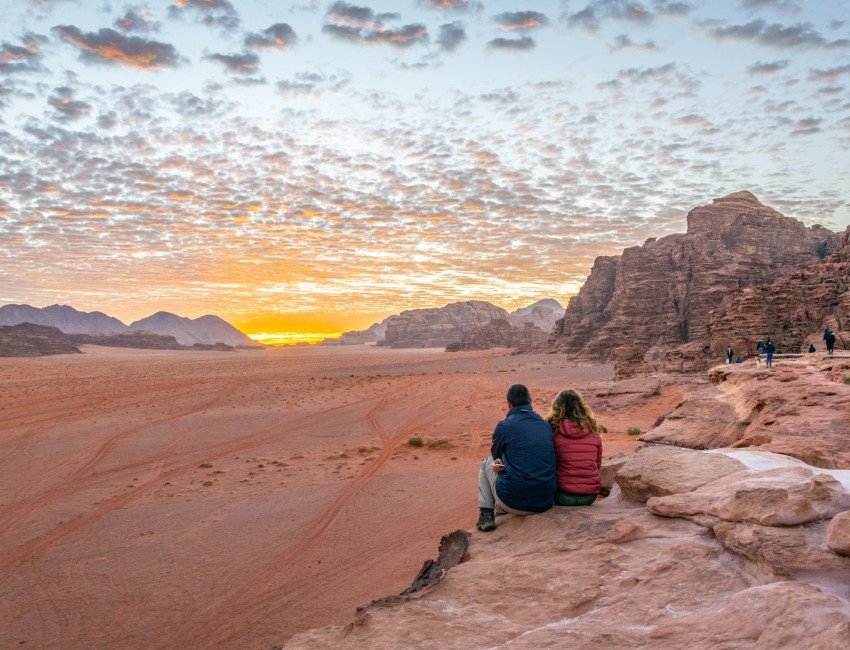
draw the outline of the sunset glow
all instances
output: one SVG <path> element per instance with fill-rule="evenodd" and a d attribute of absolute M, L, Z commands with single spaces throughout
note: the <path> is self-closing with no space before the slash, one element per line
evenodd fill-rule
<path fill-rule="evenodd" d="M 743 189 L 788 216 L 842 231 L 850 220 L 850 0 L 723 0 L 703 2 L 576 0 L 536 5 L 438 0 L 395 2 L 168 0 L 143 6 L 42 0 L 7 4 L 0 32 L 0 303 L 68 304 L 85 311 L 103 311 L 128 323 L 161 310 L 192 318 L 213 313 L 256 337 L 293 343 L 366 327 L 404 310 L 483 298 L 511 311 L 547 297 L 567 303 L 583 283 L 595 258 L 685 229 L 688 209 Z"/>
<path fill-rule="evenodd" d="M 255 333 L 246 332 L 250 338 L 266 345 L 275 346 L 287 346 L 307 343 L 312 344 L 330 338 L 338 338 L 343 332 L 324 332 L 320 333 L 310 332 L 290 332 L 279 332 L 269 333 L 265 332 Z"/>

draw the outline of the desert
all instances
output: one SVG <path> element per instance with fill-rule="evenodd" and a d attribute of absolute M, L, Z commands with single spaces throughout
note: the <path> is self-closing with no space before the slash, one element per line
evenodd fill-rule
<path fill-rule="evenodd" d="M 488 435 L 499 418 L 506 385 L 527 381 L 539 412 L 555 392 L 568 385 L 588 388 L 601 419 L 613 432 L 606 436 L 605 454 L 630 453 L 641 443 L 623 432 L 628 426 L 645 430 L 681 401 L 685 390 L 674 382 L 635 380 L 613 386 L 611 365 L 575 367 L 550 354 L 509 355 L 505 350 L 448 354 L 441 350 L 394 350 L 364 346 L 321 347 L 205 352 L 124 349 L 81 345 L 82 354 L 0 359 L 0 460 L 0 516 L 2 540 L 0 567 L 0 647 L 86 648 L 266 647 L 312 627 L 347 624 L 357 607 L 407 588 L 424 560 L 434 555 L 443 533 L 473 526 L 476 513 L 474 484 L 479 462 L 490 452 Z M 426 442 L 420 449 L 407 444 L 412 436 Z"/>

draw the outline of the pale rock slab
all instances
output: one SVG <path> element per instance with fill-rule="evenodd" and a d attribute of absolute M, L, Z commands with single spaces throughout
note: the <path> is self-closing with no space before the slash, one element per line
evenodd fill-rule
<path fill-rule="evenodd" d="M 723 520 L 756 523 L 771 526 L 790 526 L 833 517 L 837 513 L 850 508 L 850 495 L 839 480 L 826 473 L 818 473 L 807 467 L 785 467 L 760 471 L 748 470 L 705 484 L 690 493 L 656 497 L 647 500 L 647 509 L 655 514 L 671 517 L 690 517 L 700 514 L 711 515 Z"/>
<path fill-rule="evenodd" d="M 619 486 L 623 498 L 638 502 L 646 502 L 649 498 L 690 492 L 701 486 L 732 473 L 745 470 L 746 466 L 738 460 L 721 455 L 710 455 L 692 450 L 666 446 L 650 446 L 639 449 L 619 470 L 614 479 Z"/>

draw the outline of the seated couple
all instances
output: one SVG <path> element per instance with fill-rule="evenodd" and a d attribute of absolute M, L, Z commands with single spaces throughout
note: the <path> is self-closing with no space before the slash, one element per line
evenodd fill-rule
<path fill-rule="evenodd" d="M 493 435 L 490 457 L 483 461 L 479 473 L 479 504 L 480 514 L 476 527 L 484 532 L 495 529 L 495 513 L 526 515 L 547 511 L 553 505 L 592 505 L 601 489 L 600 471 L 602 447 L 595 416 L 579 394 L 572 390 L 564 390 L 555 398 L 545 420 L 532 410 L 530 393 L 525 386 L 517 384 L 510 387 L 507 393 L 507 416 L 496 425 Z"/>

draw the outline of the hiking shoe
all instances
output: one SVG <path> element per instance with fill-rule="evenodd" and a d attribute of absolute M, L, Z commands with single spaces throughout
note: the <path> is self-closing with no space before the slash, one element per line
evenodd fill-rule
<path fill-rule="evenodd" d="M 482 512 L 480 515 L 476 525 L 476 528 L 482 531 L 490 531 L 496 528 L 495 520 L 493 512 L 486 513 Z"/>

